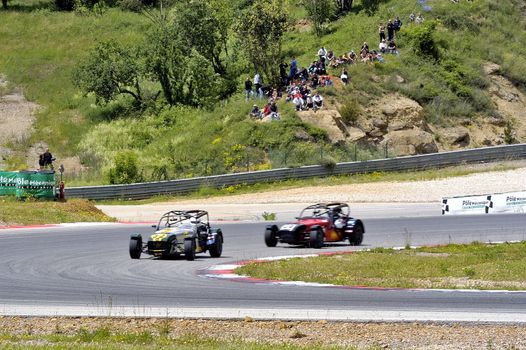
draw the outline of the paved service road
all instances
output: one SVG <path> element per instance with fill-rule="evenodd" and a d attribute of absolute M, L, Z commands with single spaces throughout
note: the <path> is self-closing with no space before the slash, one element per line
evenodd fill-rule
<path fill-rule="evenodd" d="M 107 225 L 0 231 L 0 314 L 8 314 L 13 305 L 26 308 L 75 306 L 88 308 L 107 307 L 130 307 L 136 310 L 151 308 L 235 308 L 315 310 L 339 310 L 400 313 L 407 312 L 431 313 L 435 312 L 517 314 L 526 321 L 526 293 L 454 292 L 431 291 L 373 290 L 284 286 L 236 282 L 204 278 L 196 274 L 196 270 L 220 263 L 272 256 L 358 249 L 343 243 L 318 250 L 283 246 L 268 249 L 262 240 L 265 223 L 250 223 L 220 224 L 225 236 L 224 252 L 222 258 L 214 259 L 202 253 L 193 263 L 185 260 L 157 260 L 145 255 L 139 260 L 130 259 L 128 253 L 129 234 L 135 232 L 147 235 L 153 229 L 148 225 Z M 366 232 L 363 247 L 433 244 L 453 242 L 526 240 L 526 215 L 492 215 L 485 216 L 421 217 L 365 220 Z"/>

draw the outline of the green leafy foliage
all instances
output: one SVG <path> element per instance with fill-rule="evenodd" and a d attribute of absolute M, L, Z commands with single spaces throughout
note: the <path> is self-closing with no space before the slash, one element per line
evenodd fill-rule
<path fill-rule="evenodd" d="M 108 182 L 111 184 L 126 184 L 138 182 L 142 181 L 142 176 L 139 170 L 138 161 L 137 155 L 131 151 L 118 152 L 114 160 L 114 165 L 108 170 L 107 174 Z"/>
<path fill-rule="evenodd" d="M 119 95 L 124 94 L 132 95 L 137 106 L 141 106 L 143 104 L 140 87 L 141 71 L 140 67 L 137 63 L 137 57 L 135 52 L 113 41 L 101 42 L 84 60 L 74 73 L 74 80 L 76 85 L 88 93 L 94 93 L 98 102 L 108 102 L 114 99 Z"/>
<path fill-rule="evenodd" d="M 323 27 L 326 22 L 334 15 L 335 11 L 335 2 L 332 0 L 302 0 L 302 4 L 306 10 L 308 18 L 311 20 L 314 25 L 314 29 L 317 36 L 321 36 L 323 33 Z"/>
<path fill-rule="evenodd" d="M 344 122 L 349 125 L 353 125 L 358 119 L 362 112 L 362 108 L 357 99 L 352 97 L 348 97 L 343 105 L 339 108 L 339 112 Z"/>
<path fill-rule="evenodd" d="M 238 21 L 235 25 L 235 29 L 239 38 L 241 46 L 256 71 L 261 73 L 266 77 L 269 82 L 275 83 L 279 82 L 279 76 L 278 65 L 281 60 L 282 46 L 283 37 L 287 28 L 288 18 L 281 0 L 262 0 L 256 1 L 242 12 Z"/>
<path fill-rule="evenodd" d="M 416 54 L 429 58 L 436 60 L 439 60 L 440 56 L 439 49 L 434 36 L 437 24 L 433 21 L 429 21 L 425 23 L 420 25 L 408 26 L 402 28 L 404 29 L 403 33 L 409 40 L 411 44 L 411 47 Z"/>

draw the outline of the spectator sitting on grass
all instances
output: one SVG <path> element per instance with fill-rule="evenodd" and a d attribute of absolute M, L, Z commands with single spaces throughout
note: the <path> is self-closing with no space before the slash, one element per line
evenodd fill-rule
<path fill-rule="evenodd" d="M 384 63 L 385 61 L 383 56 L 382 53 L 377 53 L 375 59 L 377 61 L 381 63 Z"/>
<path fill-rule="evenodd" d="M 311 95 L 309 93 L 306 97 L 305 103 L 306 109 L 310 109 L 314 108 L 314 103 Z"/>
<path fill-rule="evenodd" d="M 332 50 L 331 50 L 327 53 L 326 58 L 326 62 L 330 67 L 333 62 L 335 58 L 335 56 Z"/>
<path fill-rule="evenodd" d="M 315 111 L 323 106 L 323 97 L 317 92 L 316 92 L 313 98 L 314 105 L 313 108 Z"/>
<path fill-rule="evenodd" d="M 267 104 L 266 104 L 263 110 L 262 114 L 262 118 L 267 116 L 271 113 L 270 108 L 270 103 L 269 103 Z"/>
<path fill-rule="evenodd" d="M 382 53 L 386 53 L 387 51 L 387 45 L 385 39 L 382 39 L 382 40 L 379 45 L 379 51 Z"/>
<path fill-rule="evenodd" d="M 397 47 L 394 41 L 390 41 L 388 47 L 389 53 L 398 55 L 399 53 L 397 49 Z"/>
<path fill-rule="evenodd" d="M 278 109 L 277 105 L 275 101 L 272 101 L 270 104 L 270 119 L 273 120 L 280 120 L 280 114 L 278 113 Z"/>
<path fill-rule="evenodd" d="M 317 70 L 317 61 L 313 61 L 309 66 L 308 69 L 308 73 L 311 74 L 315 74 Z"/>
<path fill-rule="evenodd" d="M 309 77 L 309 74 L 306 68 L 302 68 L 299 74 L 301 82 L 304 83 L 306 83 Z"/>
<path fill-rule="evenodd" d="M 361 58 L 363 58 L 367 55 L 369 51 L 369 47 L 367 43 L 368 42 L 364 42 L 360 50 L 360 54 Z"/>
<path fill-rule="evenodd" d="M 415 14 L 412 12 L 409 16 L 409 22 L 414 22 L 415 20 Z"/>
<path fill-rule="evenodd" d="M 355 63 L 357 58 L 356 54 L 355 54 L 354 50 L 351 50 L 348 56 L 350 61 L 350 63 Z"/>
<path fill-rule="evenodd" d="M 416 17 L 415 19 L 415 23 L 418 24 L 420 24 L 424 22 L 424 20 L 423 16 L 419 13 Z"/>
<path fill-rule="evenodd" d="M 319 85 L 320 83 L 319 78 L 317 74 L 314 74 L 311 79 L 311 81 L 310 86 L 314 89 L 316 89 Z"/>
<path fill-rule="evenodd" d="M 348 74 L 346 70 L 344 69 L 342 72 L 341 76 L 340 77 L 342 81 L 345 84 L 343 85 L 348 85 L 349 82 L 348 78 Z"/>
<path fill-rule="evenodd" d="M 296 111 L 299 111 L 303 109 L 304 101 L 300 93 L 299 92 L 294 95 L 293 102 L 295 106 Z"/>
<path fill-rule="evenodd" d="M 332 86 L 333 84 L 333 83 L 330 76 L 329 75 L 325 75 L 321 77 L 321 86 L 325 86 L 324 87 L 328 86 Z"/>
<path fill-rule="evenodd" d="M 250 116 L 256 119 L 261 119 L 262 117 L 262 112 L 256 104 L 254 104 L 252 109 L 250 113 Z"/>

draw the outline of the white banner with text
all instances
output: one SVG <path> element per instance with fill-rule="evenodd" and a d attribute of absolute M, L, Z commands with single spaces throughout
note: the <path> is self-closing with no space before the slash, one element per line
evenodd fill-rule
<path fill-rule="evenodd" d="M 442 203 L 442 215 L 482 214 L 501 213 L 526 213 L 526 191 L 520 192 L 512 192 L 487 195 L 465 196 L 443 198 Z"/>

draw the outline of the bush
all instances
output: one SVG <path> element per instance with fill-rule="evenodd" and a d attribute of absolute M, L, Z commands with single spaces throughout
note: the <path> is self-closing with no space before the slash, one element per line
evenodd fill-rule
<path fill-rule="evenodd" d="M 129 151 L 120 152 L 115 156 L 114 163 L 113 167 L 110 168 L 107 173 L 107 177 L 110 184 L 126 184 L 138 182 L 142 182 L 142 176 L 139 172 L 138 161 L 137 155 L 133 152 Z"/>
<path fill-rule="evenodd" d="M 345 102 L 338 110 L 344 122 L 349 125 L 353 125 L 358 119 L 362 112 L 362 108 L 358 101 L 354 98 L 350 96 Z"/>
<path fill-rule="evenodd" d="M 75 0 L 55 0 L 55 5 L 58 10 L 65 11 L 72 11 L 74 8 L 75 4 Z"/>

